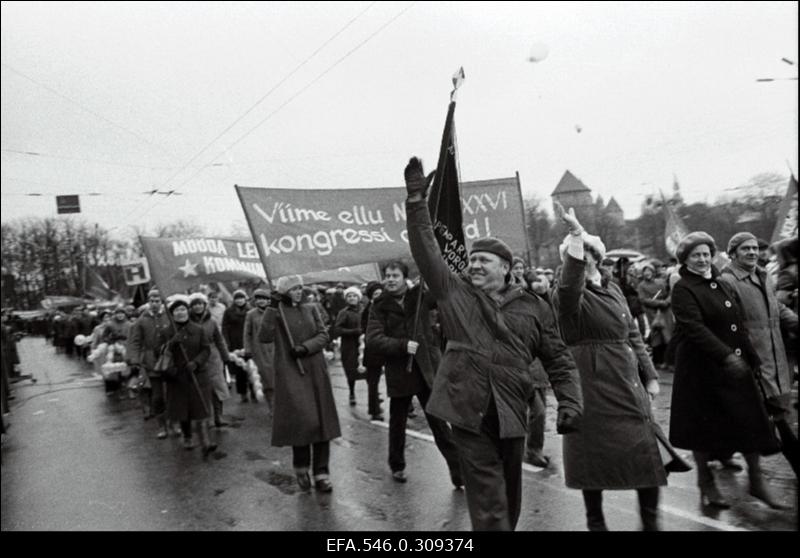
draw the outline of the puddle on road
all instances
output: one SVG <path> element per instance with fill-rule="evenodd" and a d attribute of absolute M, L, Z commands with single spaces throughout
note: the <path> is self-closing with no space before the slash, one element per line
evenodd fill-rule
<path fill-rule="evenodd" d="M 250 450 L 246 450 L 244 453 L 245 458 L 249 461 L 266 460 L 267 458 L 265 456 L 258 452 Z"/>
<path fill-rule="evenodd" d="M 119 425 L 113 426 L 105 428 L 101 430 L 101 433 L 105 435 L 110 436 L 125 429 L 126 425 L 121 424 Z"/>
<path fill-rule="evenodd" d="M 368 504 L 363 507 L 366 514 L 369 518 L 379 521 L 387 521 L 388 517 L 386 513 L 383 509 L 373 505 Z"/>
<path fill-rule="evenodd" d="M 259 470 L 254 473 L 255 477 L 264 482 L 275 487 L 283 493 L 290 495 L 296 494 L 299 490 L 294 475 L 290 475 L 270 470 Z"/>

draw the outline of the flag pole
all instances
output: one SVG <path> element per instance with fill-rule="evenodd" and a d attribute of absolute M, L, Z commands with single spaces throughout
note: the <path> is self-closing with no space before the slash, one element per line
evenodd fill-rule
<path fill-rule="evenodd" d="M 444 177 L 444 170 L 452 127 L 452 122 L 455 106 L 455 94 L 459 84 L 454 82 L 455 87 L 451 93 L 446 120 L 441 142 L 439 156 L 433 186 L 435 190 L 434 211 L 434 215 L 438 214 L 439 205 Z M 415 340 L 417 336 L 419 317 L 423 300 L 424 286 L 424 280 L 420 277 L 418 297 L 415 306 L 415 310 L 412 328 L 411 340 Z M 414 355 L 409 353 L 405 372 L 409 373 L 413 370 Z"/>
<path fill-rule="evenodd" d="M 259 258 L 262 264 L 270 291 L 273 291 L 273 286 L 269 271 L 266 262 L 266 254 L 263 253 L 262 247 L 256 236 L 255 232 L 251 224 L 249 219 L 246 219 L 251 235 L 259 254 Z M 279 318 L 291 346 L 294 347 L 294 342 L 293 337 L 290 331 L 280 301 L 278 307 Z M 245 207 L 245 203 L 238 185 L 234 184 L 237 195 L 243 208 Z M 295 359 L 301 375 L 305 375 L 305 371 L 299 357 Z"/>
<path fill-rule="evenodd" d="M 529 238 L 526 220 L 525 210 L 523 197 L 521 189 L 521 183 L 519 173 L 519 171 L 515 171 L 516 180 L 520 203 L 520 207 L 522 216 L 523 230 L 524 234 L 528 267 L 532 267 Z M 538 262 L 538 253 L 537 256 L 537 264 Z"/>

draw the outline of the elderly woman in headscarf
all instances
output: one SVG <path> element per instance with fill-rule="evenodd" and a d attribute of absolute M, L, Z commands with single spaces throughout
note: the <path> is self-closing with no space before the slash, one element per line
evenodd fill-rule
<path fill-rule="evenodd" d="M 169 420 L 180 423 L 183 434 L 183 446 L 188 450 L 195 448 L 192 438 L 192 421 L 198 432 L 205 460 L 216 448 L 216 444 L 212 444 L 209 437 L 208 419 L 211 415 L 211 405 L 212 389 L 207 366 L 211 350 L 211 341 L 203 328 L 190 320 L 190 301 L 186 295 L 173 295 L 167 305 L 175 326 L 175 333 L 167 343 L 172 360 L 170 367 L 166 374 L 168 384 L 167 395 L 167 413 Z"/>
<path fill-rule="evenodd" d="M 202 292 L 196 292 L 189 296 L 191 315 L 191 320 L 202 327 L 211 343 L 211 351 L 206 366 L 207 373 L 212 389 L 212 401 L 214 424 L 218 428 L 229 424 L 223 420 L 223 402 L 230 396 L 225 376 L 224 366 L 230 359 L 227 347 L 216 321 L 212 316 L 209 310 L 208 298 Z"/>
<path fill-rule="evenodd" d="M 755 371 L 759 365 L 757 353 L 751 344 L 744 324 L 741 303 L 735 290 L 720 279 L 720 271 L 711 263 L 717 249 L 714 239 L 705 232 L 699 231 L 685 235 L 676 249 L 681 279 L 675 284 L 672 294 L 672 307 L 676 322 L 676 350 L 670 424 L 670 440 L 675 446 L 692 450 L 697 467 L 701 501 L 704 506 L 728 508 L 729 504 L 720 492 L 707 462 L 716 456 L 726 456 L 738 451 L 743 454 L 747 463 L 750 482 L 750 494 L 772 505 L 776 503 L 761 473 L 759 454 L 777 453 L 777 444 L 756 381 Z"/>
<path fill-rule="evenodd" d="M 272 434 L 272 446 L 292 446 L 293 463 L 299 487 L 304 491 L 311 490 L 310 468 L 313 474 L 316 491 L 330 492 L 332 488 L 329 469 L 330 441 L 342 435 L 323 349 L 329 340 L 327 330 L 315 306 L 302 303 L 303 283 L 299 275 L 280 277 L 276 286 L 277 295 L 271 298 L 270 307 L 265 311 L 259 332 L 259 342 L 274 343 L 275 385 Z"/>
<path fill-rule="evenodd" d="M 643 530 L 658 530 L 659 487 L 666 485 L 667 472 L 662 462 L 658 444 L 658 435 L 651 409 L 651 401 L 659 392 L 658 376 L 646 350 L 639 331 L 621 290 L 598 266 L 605 256 L 605 247 L 599 237 L 586 233 L 572 210 L 567 214 L 559 203 L 555 202 L 556 213 L 569 227 L 569 233 L 560 248 L 563 265 L 554 298 L 563 336 L 572 353 L 580 373 L 584 404 L 583 417 L 579 431 L 563 436 L 563 452 L 566 486 L 583 490 L 588 530 L 607 530 L 602 508 L 602 490 L 637 489 Z"/>

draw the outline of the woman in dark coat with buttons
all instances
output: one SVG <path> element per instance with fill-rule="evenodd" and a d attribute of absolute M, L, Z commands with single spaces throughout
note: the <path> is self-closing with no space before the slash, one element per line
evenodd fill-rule
<path fill-rule="evenodd" d="M 607 530 L 602 505 L 602 490 L 636 489 L 638 496 L 643 530 L 658 530 L 659 487 L 667 484 L 666 471 L 661 458 L 656 429 L 651 410 L 651 401 L 659 392 L 657 373 L 647 353 L 638 328 L 622 292 L 598 267 L 604 256 L 605 248 L 600 238 L 585 233 L 571 208 L 569 214 L 556 202 L 556 211 L 569 227 L 570 233 L 561 248 L 563 264 L 558 285 L 554 293 L 554 306 L 558 314 L 562 334 L 573 355 L 580 374 L 584 405 L 583 415 L 579 431 L 563 437 L 563 454 L 566 486 L 582 490 L 586 509 L 587 525 L 591 531 Z"/>
<path fill-rule="evenodd" d="M 186 449 L 193 449 L 192 432 L 192 422 L 200 437 L 204 459 L 216 449 L 216 444 L 211 444 L 208 428 L 208 419 L 213 411 L 211 407 L 213 390 L 207 366 L 211 350 L 211 341 L 203 328 L 189 319 L 189 299 L 184 295 L 174 295 L 168 303 L 168 308 L 173 318 L 175 333 L 168 343 L 168 349 L 172 356 L 171 368 L 167 372 L 167 415 L 169 420 L 180 423 L 184 438 L 183 444 Z"/>
<path fill-rule="evenodd" d="M 766 501 L 774 501 L 760 471 L 759 455 L 778 452 L 777 442 L 770 425 L 754 373 L 760 363 L 743 326 L 739 301 L 735 292 L 719 280 L 719 271 L 710 263 L 716 251 L 714 239 L 703 231 L 690 233 L 682 239 L 676 251 L 681 279 L 674 285 L 671 303 L 676 322 L 676 357 L 670 421 L 670 440 L 676 447 L 693 450 L 698 472 L 698 480 L 702 505 L 726 508 L 730 506 L 719 491 L 707 462 L 716 455 L 729 455 L 739 450 L 747 460 L 751 495 Z"/>

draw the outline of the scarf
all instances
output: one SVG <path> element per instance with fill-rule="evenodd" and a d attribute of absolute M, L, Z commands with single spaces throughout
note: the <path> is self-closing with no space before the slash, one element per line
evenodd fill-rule
<path fill-rule="evenodd" d="M 694 270 L 688 266 L 686 266 L 686 269 L 690 272 L 696 275 L 698 275 L 704 278 L 705 279 L 712 279 L 712 275 L 711 266 L 706 272 L 702 273 L 698 272 Z"/>

